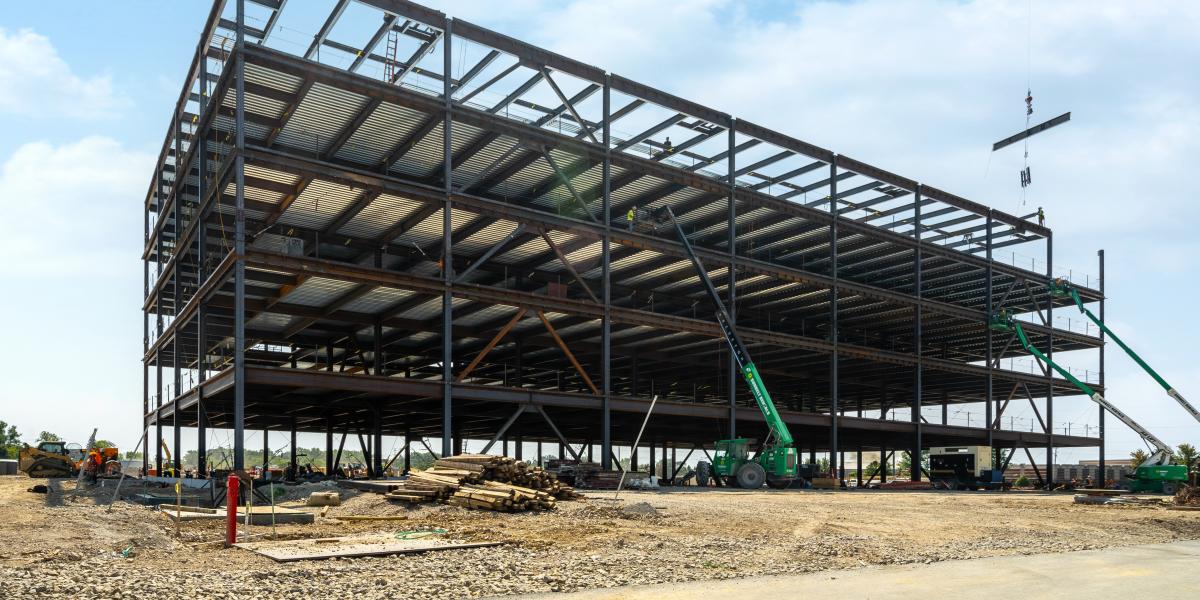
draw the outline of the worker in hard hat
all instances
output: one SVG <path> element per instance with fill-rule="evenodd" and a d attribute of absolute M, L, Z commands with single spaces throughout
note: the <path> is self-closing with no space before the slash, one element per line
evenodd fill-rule
<path fill-rule="evenodd" d="M 627 212 L 626 216 L 627 222 L 627 227 L 629 231 L 633 231 L 635 218 L 637 207 L 635 206 L 630 208 Z"/>

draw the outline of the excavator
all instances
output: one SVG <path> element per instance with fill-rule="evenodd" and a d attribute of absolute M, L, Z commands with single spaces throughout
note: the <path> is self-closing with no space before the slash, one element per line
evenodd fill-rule
<path fill-rule="evenodd" d="M 1154 449 L 1150 456 L 1135 468 L 1135 472 L 1129 479 L 1128 490 L 1138 492 L 1158 492 L 1173 494 L 1188 483 L 1187 466 L 1170 464 L 1173 453 L 1171 447 L 1131 418 L 1070 372 L 1053 361 L 1030 342 L 1021 325 L 1007 309 L 1003 309 L 991 318 L 989 325 L 993 330 L 1014 333 L 1022 347 L 1037 359 L 1055 370 L 1093 400 L 1143 438 L 1146 443 Z M 1078 294 L 1074 293 L 1075 301 L 1082 307 Z M 1122 342 L 1121 346 L 1134 356 L 1132 352 Z M 1141 360 L 1137 358 L 1138 363 L 1150 370 Z M 1103 328 L 1098 319 L 1092 319 Z"/>
<path fill-rule="evenodd" d="M 716 310 L 716 317 L 740 373 L 750 390 L 768 426 L 768 436 L 755 455 L 751 456 L 749 447 L 757 441 L 747 438 L 721 439 L 715 443 L 715 453 L 712 463 L 701 461 L 697 469 L 697 483 L 705 487 L 710 479 L 747 489 L 759 489 L 765 482 L 769 487 L 780 489 L 788 487 L 798 476 L 797 452 L 793 445 L 793 437 L 778 411 L 746 347 L 733 325 L 728 311 L 670 207 L 665 207 L 664 212 L 671 223 L 706 291 Z"/>

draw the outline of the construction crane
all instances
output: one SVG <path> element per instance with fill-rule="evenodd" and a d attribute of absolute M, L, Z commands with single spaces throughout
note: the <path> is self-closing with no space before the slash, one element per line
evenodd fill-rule
<path fill-rule="evenodd" d="M 1166 391 L 1167 395 L 1174 399 L 1194 418 L 1200 423 L 1200 411 L 1186 400 L 1180 393 L 1169 384 L 1136 353 L 1095 315 L 1086 308 L 1077 290 L 1068 282 L 1061 278 L 1055 278 L 1049 286 L 1051 294 L 1058 297 L 1068 297 L 1072 299 L 1079 310 L 1120 346 L 1128 355 Z"/>
<path fill-rule="evenodd" d="M 1153 450 L 1150 456 L 1136 467 L 1129 486 L 1130 491 L 1160 491 L 1164 493 L 1173 494 L 1188 481 L 1187 466 L 1170 464 L 1173 453 L 1171 447 L 1108 401 L 1098 392 L 1053 361 L 1030 342 L 1021 325 L 1007 309 L 1003 309 L 991 318 L 989 325 L 992 329 L 1014 333 L 1022 347 L 1040 361 L 1056 371 L 1140 436 Z"/>
<path fill-rule="evenodd" d="M 779 413 L 746 347 L 733 325 L 730 315 L 671 209 L 666 206 L 665 211 L 694 268 L 716 308 L 716 317 L 739 371 L 750 390 L 768 426 L 768 435 L 756 456 L 750 457 L 749 446 L 756 441 L 748 438 L 737 438 L 716 441 L 713 463 L 702 462 L 698 465 L 697 480 L 700 485 L 707 485 L 708 480 L 715 477 L 720 481 L 746 489 L 758 489 L 765 483 L 770 487 L 779 489 L 788 487 L 797 477 L 797 455 L 792 435 Z"/>

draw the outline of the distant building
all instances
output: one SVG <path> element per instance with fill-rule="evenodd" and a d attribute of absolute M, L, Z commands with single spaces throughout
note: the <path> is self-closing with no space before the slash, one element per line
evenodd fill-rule
<path fill-rule="evenodd" d="M 1085 460 L 1073 465 L 1054 465 L 1053 481 L 1060 483 L 1066 483 L 1073 480 L 1081 482 L 1091 478 L 1095 485 L 1099 485 L 1098 473 L 1099 467 L 1099 460 Z M 1132 472 L 1131 460 L 1126 459 L 1105 459 L 1105 481 L 1111 480 L 1119 484 L 1124 481 L 1128 474 Z M 1011 482 L 1023 476 L 1027 477 L 1030 481 L 1037 481 L 1038 475 L 1033 466 L 1023 463 L 1018 464 L 1010 464 L 1005 473 L 1005 480 Z M 1045 470 L 1043 466 L 1037 466 L 1044 478 Z"/>

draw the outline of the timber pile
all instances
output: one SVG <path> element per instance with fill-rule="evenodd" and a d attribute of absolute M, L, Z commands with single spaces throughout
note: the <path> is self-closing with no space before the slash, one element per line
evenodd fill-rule
<path fill-rule="evenodd" d="M 466 508 L 502 511 L 545 510 L 554 509 L 558 499 L 568 500 L 580 497 L 573 488 L 560 482 L 554 474 L 509 457 L 474 454 L 463 454 L 436 460 L 432 467 L 425 471 L 415 471 L 400 485 L 385 497 L 389 500 L 412 503 L 441 501 L 449 504 Z"/>
<path fill-rule="evenodd" d="M 621 479 L 621 472 L 616 470 L 604 470 L 597 468 L 577 472 L 576 477 L 577 486 L 593 489 L 616 489 Z M 626 477 L 626 481 L 647 477 L 648 475 L 644 473 L 629 473 Z"/>

